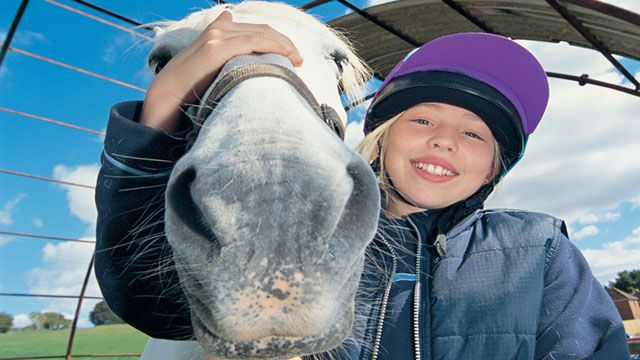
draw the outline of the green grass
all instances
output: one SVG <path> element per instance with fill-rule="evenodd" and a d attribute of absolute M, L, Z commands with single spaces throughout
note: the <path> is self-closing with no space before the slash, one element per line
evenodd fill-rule
<path fill-rule="evenodd" d="M 149 337 L 127 325 L 106 325 L 92 328 L 78 329 L 76 333 L 72 354 L 82 355 L 99 354 L 141 354 Z M 0 358 L 36 356 L 65 355 L 70 333 L 69 329 L 63 330 L 29 330 L 21 332 L 11 331 L 5 334 L 0 334 Z M 136 357 L 114 357 L 110 359 L 132 360 Z M 73 356 L 74 359 L 88 359 L 90 358 Z"/>

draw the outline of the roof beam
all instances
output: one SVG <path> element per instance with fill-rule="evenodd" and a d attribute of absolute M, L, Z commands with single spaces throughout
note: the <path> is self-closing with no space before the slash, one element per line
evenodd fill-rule
<path fill-rule="evenodd" d="M 422 44 L 416 40 L 387 24 L 381 20 L 376 17 L 357 7 L 346 0 L 336 0 L 359 15 L 383 29 L 399 38 L 414 47 L 418 47 Z"/>
<path fill-rule="evenodd" d="M 300 9 L 306 11 L 318 6 L 322 5 L 329 2 L 334 1 L 332 0 L 315 0 L 301 6 L 300 5 Z"/>
<path fill-rule="evenodd" d="M 564 2 L 573 4 L 596 11 L 616 18 L 627 22 L 634 25 L 640 26 L 640 14 L 635 13 L 629 10 L 610 4 L 602 2 L 598 0 L 563 0 Z"/>
<path fill-rule="evenodd" d="M 468 20 L 476 26 L 486 32 L 489 33 L 497 34 L 492 28 L 477 18 L 472 15 L 465 9 L 454 1 L 452 0 L 442 0 L 442 2 L 449 6 L 452 9 L 457 12 Z"/>
<path fill-rule="evenodd" d="M 637 91 L 640 90 L 640 82 L 621 64 L 617 61 L 603 43 L 599 40 L 563 5 L 556 0 L 544 0 L 560 15 L 577 31 L 597 50 L 611 63 L 634 85 Z"/>

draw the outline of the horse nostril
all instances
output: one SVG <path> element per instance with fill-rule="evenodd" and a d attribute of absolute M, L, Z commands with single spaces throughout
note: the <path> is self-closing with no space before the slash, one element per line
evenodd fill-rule
<path fill-rule="evenodd" d="M 354 154 L 354 159 L 347 166 L 347 172 L 350 176 L 353 182 L 353 189 L 346 204 L 337 230 L 352 234 L 354 239 L 359 239 L 364 247 L 373 237 L 377 225 L 380 203 L 380 195 L 379 190 L 375 176 L 369 165 L 361 158 Z M 354 231 L 352 224 L 359 224 L 358 231 Z"/>
<path fill-rule="evenodd" d="M 206 224 L 202 211 L 198 207 L 193 198 L 191 191 L 191 184 L 196 180 L 196 170 L 193 168 L 189 168 L 177 176 L 167 191 L 168 204 L 175 214 L 186 227 L 201 237 L 210 240 L 214 246 L 213 251 L 218 254 L 220 250 L 220 245 L 212 231 Z"/>

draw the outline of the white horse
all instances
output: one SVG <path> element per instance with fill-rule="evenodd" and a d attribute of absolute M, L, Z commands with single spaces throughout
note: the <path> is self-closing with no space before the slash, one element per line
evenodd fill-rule
<path fill-rule="evenodd" d="M 354 298 L 363 268 L 364 253 L 376 230 L 379 207 L 379 192 L 375 178 L 367 163 L 347 147 L 336 133 L 347 122 L 338 90 L 358 90 L 368 76 L 367 69 L 341 37 L 312 16 L 285 4 L 260 2 L 247 2 L 235 5 L 221 5 L 194 13 L 180 21 L 168 23 L 157 33 L 156 44 L 149 57 L 149 65 L 164 62 L 189 44 L 224 10 L 231 11 L 236 22 L 264 23 L 289 36 L 304 57 L 304 66 L 295 69 L 285 58 L 273 55 L 238 57 L 226 64 L 195 113 L 198 134 L 189 152 L 176 163 L 167 187 L 165 227 L 183 289 L 189 302 L 194 330 L 199 344 L 209 358 L 283 358 L 326 351 L 340 345 L 350 333 L 354 317 Z M 153 341 L 147 346 L 145 358 L 185 358 L 193 359 L 203 355 L 193 344 Z M 256 77 L 245 78 L 233 72 L 242 66 L 256 63 L 271 70 L 276 63 L 277 75 L 257 73 Z M 293 79 L 296 73 L 322 106 L 318 106 Z M 223 78 L 240 76 L 238 83 Z"/>

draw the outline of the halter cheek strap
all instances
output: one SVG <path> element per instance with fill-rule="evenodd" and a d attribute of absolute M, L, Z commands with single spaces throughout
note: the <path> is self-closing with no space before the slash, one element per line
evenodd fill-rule
<path fill-rule="evenodd" d="M 320 104 L 306 85 L 294 71 L 290 69 L 291 65 L 290 61 L 282 56 L 270 54 L 263 55 L 246 55 L 237 57 L 231 60 L 225 65 L 216 79 L 206 92 L 199 106 L 190 106 L 187 112 L 194 121 L 193 130 L 187 137 L 189 147 L 193 144 L 203 124 L 226 94 L 243 81 L 253 78 L 264 77 L 271 77 L 286 81 L 305 99 L 319 118 L 344 141 L 345 129 L 335 109 L 326 104 Z"/>

